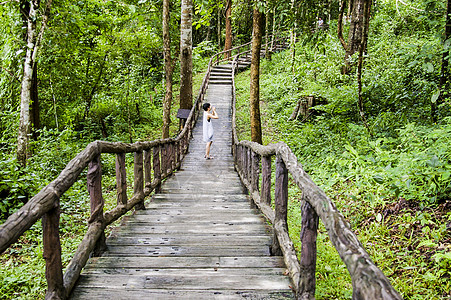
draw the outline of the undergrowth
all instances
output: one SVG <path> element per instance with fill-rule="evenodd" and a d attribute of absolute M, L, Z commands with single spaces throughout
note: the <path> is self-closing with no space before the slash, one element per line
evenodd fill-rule
<path fill-rule="evenodd" d="M 0 160 L 0 223 L 4 222 L 7 217 L 19 209 L 25 202 L 33 197 L 36 193 L 57 177 L 71 159 L 77 155 L 89 143 L 100 138 L 100 133 L 91 127 L 81 133 L 70 128 L 60 131 L 53 129 L 42 129 L 38 139 L 32 143 L 33 153 L 25 169 L 20 169 L 15 156 L 15 130 L 8 128 L 0 138 L 0 145 L 2 149 Z M 45 277 L 45 262 L 43 258 L 42 231 L 41 221 L 38 221 L 0 256 L 0 299 L 44 299 L 47 285 Z M 89 195 L 86 186 L 86 170 L 84 170 L 77 181 L 60 199 L 60 235 L 62 251 L 62 259 L 63 269 L 67 266 L 87 230 L 87 221 L 90 215 Z M 101 158 L 102 166 L 102 195 L 105 201 L 104 211 L 108 211 L 114 208 L 117 202 L 115 168 L 115 156 L 111 154 L 103 154 Z M 161 138 L 161 128 L 139 124 L 132 131 L 134 140 L 152 140 Z M 178 106 L 178 85 L 174 89 L 173 104 L 171 118 L 171 136 L 177 136 L 179 123 L 176 114 Z M 128 153 L 126 157 L 126 166 L 128 187 L 127 191 L 129 200 L 133 195 L 133 153 Z M 200 72 L 193 75 L 193 95 L 197 95 L 203 79 L 205 72 Z M 129 142 L 129 133 L 125 131 L 115 133 L 109 137 L 109 141 Z M 2 112 L 2 119 L 13 119 L 16 112 Z M 120 221 L 118 220 L 104 231 L 107 236 Z M 158 112 L 157 116 L 161 119 L 161 108 L 153 107 Z"/>
<path fill-rule="evenodd" d="M 264 144 L 280 141 L 287 143 L 315 182 L 327 193 L 347 220 L 371 257 L 405 299 L 449 299 L 451 295 L 451 199 L 451 150 L 450 146 L 451 117 L 447 115 L 447 102 L 441 108 L 441 120 L 436 125 L 429 121 L 429 84 L 421 70 L 412 70 L 406 62 L 412 57 L 407 39 L 378 38 L 371 45 L 366 63 L 363 92 L 372 136 L 359 121 L 357 106 L 357 87 L 355 77 L 340 75 L 340 67 L 344 54 L 338 41 L 324 32 L 321 49 L 309 40 L 297 44 L 295 65 L 292 69 L 289 51 L 273 55 L 272 61 L 262 61 L 260 78 L 261 108 Z M 317 286 L 316 299 L 351 299 L 352 288 L 349 274 L 321 224 L 318 239 Z M 240 140 L 250 139 L 249 115 L 249 70 L 237 75 L 237 123 Z M 301 191 L 290 181 L 289 227 L 296 249 L 300 250 L 299 232 L 301 214 L 300 207 Z M 315 112 L 306 119 L 288 121 L 298 100 L 311 95 L 325 99 L 327 103 L 315 107 Z M 381 51 L 394 43 L 398 45 L 398 53 Z M 400 87 L 399 82 L 417 76 L 418 81 Z M 432 43 L 436 41 L 417 39 L 418 43 Z M 416 100 L 402 98 L 414 96 Z"/>

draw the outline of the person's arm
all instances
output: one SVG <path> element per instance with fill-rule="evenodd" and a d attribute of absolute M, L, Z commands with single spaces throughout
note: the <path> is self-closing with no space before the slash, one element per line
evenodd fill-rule
<path fill-rule="evenodd" d="M 218 119 L 219 117 L 216 111 L 215 107 L 214 106 L 211 110 L 212 113 L 209 113 L 208 116 L 210 119 Z"/>

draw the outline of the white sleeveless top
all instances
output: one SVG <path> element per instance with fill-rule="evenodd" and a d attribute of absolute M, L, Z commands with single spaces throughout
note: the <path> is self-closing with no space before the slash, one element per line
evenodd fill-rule
<path fill-rule="evenodd" d="M 213 137 L 214 132 L 212 123 L 211 121 L 212 119 L 210 118 L 209 122 L 207 116 L 208 112 L 204 111 L 203 116 L 203 141 L 205 142 L 209 142 L 214 140 Z"/>

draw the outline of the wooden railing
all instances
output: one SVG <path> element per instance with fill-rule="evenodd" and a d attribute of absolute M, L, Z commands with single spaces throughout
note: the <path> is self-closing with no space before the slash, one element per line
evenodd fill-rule
<path fill-rule="evenodd" d="M 233 134 L 232 150 L 236 168 L 253 201 L 272 225 L 275 237 L 270 252 L 275 255 L 283 254 L 284 260 L 290 275 L 297 299 L 314 299 L 316 283 L 315 279 L 316 259 L 317 252 L 316 245 L 319 218 L 322 221 L 328 233 L 330 240 L 345 264 L 351 277 L 353 290 L 353 299 L 403 299 L 400 295 L 391 285 L 388 279 L 373 262 L 344 218 L 324 191 L 315 184 L 304 170 L 291 150 L 285 143 L 281 142 L 265 146 L 249 141 L 239 141 L 237 136 L 235 120 L 236 112 L 235 105 L 236 101 L 235 78 L 234 79 L 239 54 L 234 57 L 232 83 L 233 81 L 232 122 Z M 302 192 L 301 250 L 300 261 L 289 235 L 289 231 L 287 223 L 288 201 L 288 178 L 289 174 Z M 271 204 L 271 188 L 272 165 L 275 156 L 275 189 L 274 211 Z"/>
<path fill-rule="evenodd" d="M 91 143 L 73 159 L 68 164 L 56 179 L 44 188 L 0 226 L 0 253 L 4 252 L 9 246 L 18 240 L 20 236 L 42 217 L 43 235 L 43 256 L 46 262 L 46 276 L 48 288 L 46 294 L 46 299 L 67 299 L 91 253 L 95 256 L 105 248 L 105 236 L 104 232 L 106 227 L 132 209 L 144 209 L 144 198 L 154 191 L 159 192 L 161 183 L 165 178 L 171 175 L 173 171 L 179 168 L 188 148 L 192 130 L 196 122 L 208 84 L 210 66 L 204 79 L 198 96 L 185 123 L 183 130 L 174 138 L 129 144 L 97 141 Z M 61 257 L 61 247 L 59 231 L 60 215 L 60 197 L 77 181 L 79 176 L 87 167 L 87 184 L 90 197 L 91 213 L 86 234 L 74 254 L 64 274 Z M 117 206 L 108 212 L 103 211 L 104 203 L 101 184 L 102 179 L 101 160 L 101 155 L 109 153 L 116 154 Z M 127 200 L 127 185 L 125 163 L 125 153 L 134 153 L 134 173 L 133 196 Z"/>
<path fill-rule="evenodd" d="M 222 51 L 215 54 L 210 58 L 209 66 L 213 66 L 225 62 L 233 61 L 235 58 L 243 56 L 251 53 L 252 41 L 244 44 L 234 47 L 228 50 Z M 274 36 L 272 35 L 268 36 L 268 41 L 266 41 L 266 36 L 262 36 L 262 45 L 266 45 L 270 46 L 269 51 L 273 51 L 274 46 L 281 42 L 284 46 L 288 38 L 282 34 L 278 34 Z"/>

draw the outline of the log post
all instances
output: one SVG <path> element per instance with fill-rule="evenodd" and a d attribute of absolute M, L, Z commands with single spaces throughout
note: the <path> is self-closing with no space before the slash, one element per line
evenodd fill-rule
<path fill-rule="evenodd" d="M 247 178 L 249 185 L 252 181 L 252 150 L 249 146 L 247 149 L 247 154 L 246 152 L 247 158 L 247 166 L 246 170 L 247 174 Z"/>
<path fill-rule="evenodd" d="M 93 224 L 91 223 L 97 222 L 102 224 L 104 221 L 103 210 L 104 204 L 104 200 L 102 194 L 102 183 L 101 185 L 102 174 L 100 156 L 100 154 L 93 158 L 93 160 L 89 163 L 87 175 L 87 181 L 88 191 L 90 196 L 91 214 L 88 224 Z M 106 233 L 102 232 L 97 241 L 92 254 L 94 256 L 100 256 L 102 252 L 106 250 L 106 241 L 105 234 Z"/>
<path fill-rule="evenodd" d="M 153 165 L 154 179 L 158 181 L 159 180 L 161 180 L 161 176 L 160 159 L 160 146 L 155 146 L 153 149 Z M 155 188 L 155 193 L 160 193 L 161 191 L 161 183 L 159 183 Z"/>
<path fill-rule="evenodd" d="M 248 160 L 247 151 L 248 151 L 247 147 L 243 145 L 242 152 L 242 160 L 243 164 L 242 165 L 242 172 L 243 176 L 246 180 L 248 179 L 247 175 Z"/>
<path fill-rule="evenodd" d="M 274 224 L 281 223 L 285 227 L 288 233 L 287 218 L 288 194 L 288 171 L 284 162 L 281 156 L 278 153 L 276 156 L 276 171 L 275 194 L 275 217 Z M 276 235 L 273 240 L 273 244 L 271 248 L 271 253 L 274 255 L 281 254 L 281 249 L 277 237 Z"/>
<path fill-rule="evenodd" d="M 181 166 L 181 160 L 182 144 L 180 139 L 179 141 L 177 141 L 175 145 L 176 149 L 176 166 L 180 164 Z M 179 167 L 176 169 L 178 170 L 181 168 Z"/>
<path fill-rule="evenodd" d="M 148 150 L 144 150 L 144 185 L 146 188 L 150 188 L 152 182 L 151 167 L 151 157 L 152 153 L 150 149 Z"/>
<path fill-rule="evenodd" d="M 260 163 L 260 155 L 252 151 L 251 156 L 252 154 L 252 168 L 251 166 L 252 177 L 251 184 L 253 192 L 256 191 L 258 192 L 259 190 L 259 183 Z"/>
<path fill-rule="evenodd" d="M 160 145 L 160 162 L 161 176 L 164 178 L 167 169 L 166 164 L 167 153 L 166 151 L 167 149 L 165 144 L 161 144 L 163 145 Z"/>
<path fill-rule="evenodd" d="M 127 183 L 126 178 L 125 157 L 125 153 L 117 153 L 116 156 L 116 162 L 115 166 L 116 172 L 117 196 L 117 205 L 126 205 L 127 203 Z"/>
<path fill-rule="evenodd" d="M 144 199 L 144 183 L 143 162 L 143 154 L 142 150 L 134 153 L 134 195 L 137 196 L 142 197 L 142 201 L 141 201 L 135 206 L 135 210 L 145 210 Z"/>
<path fill-rule="evenodd" d="M 42 217 L 43 237 L 43 257 L 46 262 L 45 274 L 47 282 L 47 291 L 44 299 L 64 299 L 65 293 L 63 282 L 62 264 L 61 255 L 61 248 L 59 232 L 59 225 L 60 211 L 59 200 L 54 207 L 50 210 Z"/>
<path fill-rule="evenodd" d="M 166 165 L 166 169 L 165 174 L 168 175 L 171 173 L 172 165 L 172 157 L 173 159 L 172 150 L 172 145 L 171 143 L 167 143 L 165 144 L 166 152 L 166 157 L 167 155 L 166 161 L 167 161 Z"/>
<path fill-rule="evenodd" d="M 319 218 L 312 206 L 305 200 L 302 203 L 302 217 L 300 238 L 302 243 L 301 250 L 300 271 L 298 299 L 315 299 L 316 280 L 315 275 L 316 267 L 317 249 L 316 245 L 318 225 Z"/>
<path fill-rule="evenodd" d="M 262 174 L 261 195 L 261 201 L 267 205 L 271 205 L 271 156 L 263 156 L 262 159 Z"/>

